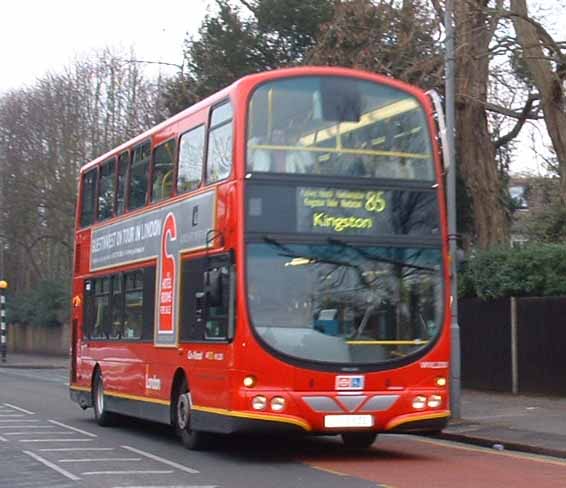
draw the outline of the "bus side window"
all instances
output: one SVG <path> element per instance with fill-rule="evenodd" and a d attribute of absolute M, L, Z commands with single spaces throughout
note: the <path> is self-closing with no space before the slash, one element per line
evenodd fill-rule
<path fill-rule="evenodd" d="M 130 156 L 128 150 L 120 154 L 118 162 L 118 166 L 116 187 L 116 191 L 115 214 L 120 215 L 124 213 L 125 209 L 125 204 L 126 188 L 129 164 L 130 162 Z"/>
<path fill-rule="evenodd" d="M 232 168 L 232 108 L 229 102 L 218 106 L 213 109 L 210 123 L 207 162 L 207 182 L 214 182 L 225 179 L 230 175 Z"/>
<path fill-rule="evenodd" d="M 95 308 L 94 293 L 94 284 L 95 280 L 85 280 L 84 285 L 84 293 L 83 326 L 83 338 L 86 340 L 91 339 L 95 315 L 94 312 Z"/>
<path fill-rule="evenodd" d="M 205 140 L 205 127 L 202 125 L 187 132 L 181 136 L 180 143 L 178 166 L 177 193 L 182 193 L 199 188 L 202 178 L 202 171 Z"/>
<path fill-rule="evenodd" d="M 205 339 L 215 340 L 216 339 L 226 339 L 230 337 L 229 331 L 234 312 L 233 303 L 234 298 L 233 293 L 234 281 L 232 278 L 233 272 L 232 267 L 229 261 L 224 259 L 225 262 L 216 264 L 212 263 L 208 270 L 205 272 L 204 281 L 204 301 Z"/>
<path fill-rule="evenodd" d="M 103 163 L 103 164 L 100 168 L 98 197 L 97 216 L 97 220 L 100 221 L 110 218 L 113 213 L 115 190 L 115 175 L 116 159 L 113 158 Z"/>
<path fill-rule="evenodd" d="M 149 141 L 134 147 L 133 156 L 130 173 L 128 197 L 128 209 L 131 210 L 142 207 L 147 203 L 148 183 L 148 177 L 150 158 L 150 144 Z"/>
<path fill-rule="evenodd" d="M 82 178 L 81 193 L 81 203 L 80 226 L 85 227 L 94 223 L 96 190 L 97 168 L 93 168 L 93 169 L 84 174 Z"/>
<path fill-rule="evenodd" d="M 153 157 L 152 185 L 151 202 L 157 202 L 170 197 L 172 195 L 176 147 L 176 140 L 170 140 L 161 145 L 154 150 Z"/>

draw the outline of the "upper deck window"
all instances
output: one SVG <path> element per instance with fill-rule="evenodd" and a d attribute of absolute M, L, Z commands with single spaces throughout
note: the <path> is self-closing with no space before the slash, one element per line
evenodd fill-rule
<path fill-rule="evenodd" d="M 81 196 L 81 203 L 80 226 L 85 227 L 93 224 L 94 220 L 95 207 L 96 183 L 97 169 L 93 167 L 93 169 L 82 175 Z"/>
<path fill-rule="evenodd" d="M 213 182 L 218 181 L 226 178 L 230 175 L 232 166 L 232 109 L 230 103 L 226 103 L 213 109 L 209 134 L 208 154 L 207 163 L 207 182 Z"/>
<path fill-rule="evenodd" d="M 255 92 L 250 103 L 248 122 L 248 147 L 247 156 L 248 170 L 258 172 L 295 173 L 373 178 L 386 178 L 434 181 L 434 170 L 430 140 L 425 113 L 416 98 L 405 92 L 386 85 L 346 77 L 299 77 L 264 83 Z"/>
<path fill-rule="evenodd" d="M 135 147 L 134 149 L 130 175 L 128 198 L 128 209 L 130 210 L 139 208 L 145 205 L 147 200 L 148 178 L 148 174 L 150 158 L 150 145 L 149 141 Z"/>
<path fill-rule="evenodd" d="M 205 140 L 205 127 L 202 125 L 182 135 L 180 142 L 179 159 L 177 187 L 177 193 L 183 193 L 198 188 L 201 182 Z"/>
<path fill-rule="evenodd" d="M 128 150 L 120 154 L 118 162 L 118 172 L 116 196 L 116 215 L 120 215 L 124 213 L 125 209 L 125 203 L 126 189 L 128 170 L 129 165 L 130 161 L 130 156 Z"/>
<path fill-rule="evenodd" d="M 162 200 L 171 196 L 173 187 L 175 156 L 176 145 L 175 140 L 171 140 L 156 148 L 154 152 L 153 162 L 152 185 L 152 201 L 155 202 Z"/>
<path fill-rule="evenodd" d="M 100 171 L 98 197 L 97 220 L 101 221 L 110 218 L 113 214 L 115 190 L 115 175 L 116 159 L 112 158 L 101 165 Z"/>

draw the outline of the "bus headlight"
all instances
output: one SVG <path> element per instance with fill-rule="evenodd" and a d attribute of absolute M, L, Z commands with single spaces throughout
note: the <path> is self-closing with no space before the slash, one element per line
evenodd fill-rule
<path fill-rule="evenodd" d="M 243 385 L 246 387 L 250 388 L 255 386 L 256 382 L 257 381 L 255 377 L 251 375 L 247 375 L 243 380 Z"/>
<path fill-rule="evenodd" d="M 286 403 L 286 402 L 285 398 L 278 396 L 276 396 L 271 399 L 271 410 L 276 411 L 274 412 L 279 412 L 285 409 Z"/>
<path fill-rule="evenodd" d="M 442 402 L 442 397 L 439 395 L 430 395 L 428 399 L 427 405 L 431 408 L 437 408 L 441 406 Z"/>
<path fill-rule="evenodd" d="M 427 398 L 422 395 L 418 395 L 413 399 L 412 406 L 414 409 L 419 410 L 425 408 L 427 403 Z"/>
<path fill-rule="evenodd" d="M 252 398 L 252 405 L 253 409 L 258 410 L 263 410 L 266 408 L 267 404 L 267 400 L 265 396 L 261 395 L 258 395 Z"/>
<path fill-rule="evenodd" d="M 441 387 L 443 387 L 447 385 L 447 381 L 446 377 L 437 377 L 435 380 L 436 386 Z"/>

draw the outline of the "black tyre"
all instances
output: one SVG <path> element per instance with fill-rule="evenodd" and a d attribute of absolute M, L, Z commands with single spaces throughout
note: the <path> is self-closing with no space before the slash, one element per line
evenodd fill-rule
<path fill-rule="evenodd" d="M 203 450 L 209 447 L 211 443 L 211 434 L 204 432 L 191 429 L 191 397 L 186 380 L 183 380 L 177 390 L 175 398 L 173 416 L 173 421 L 177 435 L 179 436 L 184 447 L 191 450 Z"/>
<path fill-rule="evenodd" d="M 350 432 L 341 434 L 342 440 L 345 447 L 358 449 L 370 447 L 376 440 L 377 434 L 373 432 Z"/>
<path fill-rule="evenodd" d="M 101 426 L 109 426 L 113 424 L 115 420 L 115 414 L 107 411 L 105 404 L 103 384 L 103 379 L 100 370 L 97 370 L 93 381 L 93 394 L 94 416 L 97 423 Z"/>

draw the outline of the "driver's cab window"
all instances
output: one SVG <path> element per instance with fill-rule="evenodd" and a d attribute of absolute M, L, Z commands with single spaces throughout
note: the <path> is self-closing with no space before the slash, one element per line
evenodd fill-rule
<path fill-rule="evenodd" d="M 181 340 L 192 341 L 221 341 L 230 340 L 233 336 L 235 313 L 235 272 L 230 253 L 223 255 L 184 261 L 182 268 L 182 281 Z"/>

